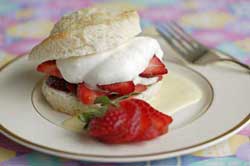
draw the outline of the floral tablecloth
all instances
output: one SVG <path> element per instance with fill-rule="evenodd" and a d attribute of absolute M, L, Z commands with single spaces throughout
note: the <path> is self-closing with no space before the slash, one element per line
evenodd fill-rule
<path fill-rule="evenodd" d="M 231 54 L 245 63 L 250 64 L 250 0 L 220 0 L 216 1 L 204 0 L 110 0 L 0 0 L 0 65 L 3 65 L 13 58 L 29 50 L 42 39 L 47 36 L 54 22 L 62 15 L 77 9 L 94 5 L 113 5 L 131 7 L 135 8 L 140 12 L 142 28 L 149 29 L 152 24 L 156 22 L 168 20 L 175 20 L 197 39 L 210 47 L 215 47 Z M 36 166 L 76 166 L 80 165 L 89 166 L 151 166 L 183 165 L 198 166 L 214 165 L 223 166 L 229 165 L 246 166 L 250 166 L 250 125 L 230 139 L 210 148 L 192 154 L 156 161 L 151 161 L 136 163 L 125 164 L 113 163 L 96 163 L 75 161 L 56 157 L 37 152 L 17 144 L 0 134 L 0 165 L 5 166 L 20 165 L 25 166 L 29 165 Z"/>

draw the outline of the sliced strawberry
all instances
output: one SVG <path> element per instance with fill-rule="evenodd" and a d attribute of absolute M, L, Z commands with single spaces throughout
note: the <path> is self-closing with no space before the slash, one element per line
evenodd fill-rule
<path fill-rule="evenodd" d="M 89 88 L 84 84 L 86 83 L 80 83 L 82 84 L 78 84 L 77 89 L 77 97 L 85 104 L 90 105 L 88 104 L 93 104 L 95 100 L 98 96 L 102 96 L 107 95 L 104 92 L 98 91 L 93 90 Z"/>
<path fill-rule="evenodd" d="M 161 75 L 159 76 L 158 77 L 157 82 L 161 81 L 163 78 L 163 76 Z"/>
<path fill-rule="evenodd" d="M 146 90 L 147 88 L 147 86 L 142 84 L 137 84 L 136 83 L 134 92 L 139 93 L 140 93 Z"/>
<path fill-rule="evenodd" d="M 150 120 L 147 114 L 143 109 L 147 109 L 134 100 L 128 100 L 120 103 L 125 110 L 133 109 L 131 107 L 133 104 L 135 108 L 135 112 L 132 117 L 131 115 L 128 122 L 129 126 L 128 127 L 128 133 L 123 137 L 122 142 L 133 142 L 137 141 L 136 138 L 138 137 L 145 132 L 145 131 L 150 125 Z"/>
<path fill-rule="evenodd" d="M 150 107 L 146 104 L 144 103 L 147 103 L 142 100 L 139 100 L 135 99 L 137 100 L 132 100 L 134 103 L 135 104 L 141 109 L 141 117 L 142 115 L 141 119 L 140 130 L 136 136 L 136 137 L 133 138 L 134 143 L 135 142 L 139 141 L 143 141 L 145 139 L 142 139 L 144 135 L 144 134 L 148 129 L 149 128 L 151 127 L 151 123 L 149 115 L 147 112 L 149 108 Z"/>
<path fill-rule="evenodd" d="M 128 82 L 123 82 L 111 84 L 103 85 L 97 85 L 100 89 L 111 92 L 113 92 L 117 93 L 121 95 L 125 95 L 130 93 L 134 91 L 135 87 L 134 83 L 132 82 L 134 81 L 126 81 Z"/>
<path fill-rule="evenodd" d="M 152 59 L 150 61 L 148 67 L 139 75 L 142 77 L 148 77 L 146 78 L 151 77 L 158 76 L 160 75 L 167 74 L 168 71 L 167 70 L 165 67 L 165 66 L 158 57 L 154 55 Z"/>
<path fill-rule="evenodd" d="M 91 121 L 89 125 L 88 134 L 93 137 L 94 137 L 103 142 L 110 143 L 121 143 L 123 137 L 127 135 L 129 123 L 128 122 L 129 118 L 134 114 L 135 109 L 131 109 L 125 110 L 121 107 L 122 108 L 116 108 L 111 106 L 107 112 L 106 113 L 104 117 L 94 118 L 96 119 L 91 120 Z"/>
<path fill-rule="evenodd" d="M 168 131 L 168 125 L 172 122 L 172 118 L 171 117 L 160 112 L 151 107 L 150 108 L 147 113 L 150 118 L 151 122 L 151 126 L 146 130 L 142 137 L 141 137 L 138 139 L 148 140 L 152 139 L 165 133 Z"/>
<path fill-rule="evenodd" d="M 168 128 L 168 125 L 172 122 L 172 118 L 171 117 L 160 112 L 156 110 L 147 103 L 141 100 L 136 100 L 137 105 L 139 105 L 142 110 L 146 115 L 147 116 L 149 125 L 139 134 L 137 136 L 134 141 L 149 140 L 159 136 L 167 132 Z"/>
<path fill-rule="evenodd" d="M 54 60 L 50 60 L 52 61 L 48 61 L 44 62 L 41 64 L 37 66 L 37 71 L 45 73 L 49 75 L 57 77 L 62 78 L 62 76 L 59 70 L 56 65 L 56 61 Z"/>
<path fill-rule="evenodd" d="M 134 138 L 134 141 L 139 141 L 148 140 L 148 139 L 150 135 L 151 138 L 155 138 L 155 137 L 159 136 L 159 135 L 158 131 L 154 129 L 152 124 L 150 114 L 147 112 L 151 111 L 148 109 L 151 109 L 151 106 L 147 103 L 141 100 L 136 100 L 137 105 L 139 105 L 142 110 L 142 111 L 145 116 L 147 120 L 147 126 L 143 129 L 145 130 L 141 130 L 141 132 L 137 135 L 138 136 Z M 151 132 L 150 134 L 149 131 L 150 130 L 151 130 L 151 127 L 155 133 Z M 149 136 L 145 136 L 145 134 L 149 135 Z"/>
<path fill-rule="evenodd" d="M 120 101 L 120 106 L 119 108 L 111 107 L 105 115 L 105 116 L 101 118 L 97 118 L 92 120 L 89 125 L 89 134 L 93 137 L 94 137 L 103 142 L 108 143 L 116 144 L 120 143 L 133 142 L 138 135 L 143 132 L 149 125 L 149 121 L 147 118 L 147 114 L 145 114 L 141 110 L 140 106 L 139 106 L 132 100 L 125 100 L 121 102 Z"/>
<path fill-rule="evenodd" d="M 134 91 L 132 92 L 139 93 L 140 93 L 146 90 L 147 90 L 147 85 L 140 84 L 136 84 L 135 87 Z M 116 99 L 117 97 L 121 97 L 122 95 L 115 93 L 109 93 L 108 96 L 110 99 Z M 131 98 L 133 97 L 132 95 Z"/>
<path fill-rule="evenodd" d="M 78 85 L 69 83 L 68 82 L 60 78 L 58 78 L 54 76 L 49 76 L 46 81 L 46 84 L 51 87 L 58 90 L 70 93 L 76 93 L 76 86 Z"/>
<path fill-rule="evenodd" d="M 167 132 L 167 128 L 172 119 L 165 115 L 152 108 L 149 104 L 142 100 L 136 99 L 128 99 L 120 102 L 118 107 L 110 106 L 104 116 L 95 118 L 90 121 L 88 131 L 89 135 L 103 142 L 113 144 L 141 141 L 151 139 L 163 134 Z"/>

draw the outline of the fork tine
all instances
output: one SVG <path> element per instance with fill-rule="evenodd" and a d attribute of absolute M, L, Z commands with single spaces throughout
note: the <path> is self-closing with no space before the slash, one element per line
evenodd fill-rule
<path fill-rule="evenodd" d="M 177 29 L 180 31 L 178 32 L 181 32 L 185 38 L 196 45 L 196 47 L 201 47 L 205 49 L 208 49 L 206 47 L 198 42 L 188 33 L 180 26 L 175 21 L 171 21 L 172 25 Z"/>
<path fill-rule="evenodd" d="M 176 31 L 173 31 L 171 27 L 167 24 L 163 24 L 163 26 L 166 30 L 166 32 L 167 30 L 169 34 L 171 38 L 171 39 L 177 41 L 177 42 L 176 44 L 181 46 L 180 49 L 183 49 L 190 54 L 192 53 L 192 49 L 191 51 L 189 45 L 184 42 L 183 41 L 179 35 L 174 32 Z"/>
<path fill-rule="evenodd" d="M 185 59 L 189 61 L 194 62 L 196 61 L 205 54 L 209 51 L 209 49 L 201 44 L 199 43 L 190 36 L 192 35 L 190 35 L 184 31 L 184 29 L 179 26 L 176 22 L 172 21 L 168 21 L 167 23 L 163 24 L 159 24 L 157 25 L 161 25 L 167 32 L 171 38 L 168 40 L 177 41 L 177 44 L 173 42 L 172 41 L 172 45 L 177 45 L 180 46 L 181 46 L 182 49 L 185 49 L 186 53 L 182 54 Z M 178 53 L 180 49 L 180 47 L 178 48 L 175 46 L 174 50 L 175 49 Z M 164 34 L 161 35 L 165 36 Z"/>
<path fill-rule="evenodd" d="M 196 60 L 197 59 L 197 55 L 195 54 L 199 53 L 198 51 L 194 51 L 194 49 L 190 48 L 186 42 L 184 46 L 184 43 L 182 39 L 180 39 L 179 35 L 172 31 L 167 24 L 157 24 L 158 26 L 157 25 L 158 30 L 161 30 L 165 32 L 165 33 L 161 35 L 165 36 L 165 39 L 168 38 L 168 42 L 172 48 L 180 54 L 181 54 L 183 58 L 187 60 L 192 62 Z M 170 37 L 167 37 L 168 36 Z"/>
<path fill-rule="evenodd" d="M 156 26 L 159 33 L 161 33 L 164 38 L 171 47 L 181 55 L 186 58 L 187 57 L 187 53 L 184 52 L 176 46 L 173 42 L 168 36 L 170 36 L 169 32 L 167 31 L 166 30 L 162 25 L 163 24 L 157 24 L 157 26 Z"/>
<path fill-rule="evenodd" d="M 174 21 L 172 21 L 172 25 L 174 25 L 183 35 L 184 36 L 192 43 L 193 43 L 194 47 L 196 47 L 200 53 L 201 54 L 203 55 L 206 54 L 209 50 L 210 49 L 200 43 L 196 40 L 188 33 L 180 26 Z M 200 58 L 200 57 L 201 56 L 197 57 L 195 61 Z"/>
<path fill-rule="evenodd" d="M 188 34 L 183 32 L 185 31 L 180 31 L 179 27 L 176 26 L 178 26 L 174 21 L 170 21 L 166 23 L 168 24 L 168 25 L 171 29 L 173 31 L 184 41 L 188 44 L 189 47 L 192 47 L 192 49 L 197 49 L 197 47 L 195 47 L 193 43 L 187 35 Z"/>
<path fill-rule="evenodd" d="M 188 52 L 190 52 L 189 56 L 193 56 L 192 57 L 191 61 L 193 62 L 200 58 L 202 54 L 203 55 L 204 54 L 209 50 L 203 46 L 193 39 L 190 38 L 186 32 L 182 29 L 181 33 L 179 30 L 179 28 L 181 28 L 178 24 L 172 21 L 171 22 L 167 22 L 168 27 L 175 33 L 175 36 L 178 36 L 182 42 L 186 44 L 191 50 Z M 177 26 L 179 27 L 177 31 L 176 29 L 177 27 L 175 26 Z"/>

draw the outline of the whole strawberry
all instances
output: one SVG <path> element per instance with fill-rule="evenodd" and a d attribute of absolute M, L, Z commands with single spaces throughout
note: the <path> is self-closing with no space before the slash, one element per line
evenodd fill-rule
<path fill-rule="evenodd" d="M 172 118 L 169 116 L 159 112 L 149 105 L 149 104 L 142 100 L 132 98 L 119 101 L 116 103 L 111 101 L 106 97 L 102 96 L 97 99 L 95 103 L 100 105 L 100 107 L 92 108 L 90 110 L 80 114 L 79 117 L 86 125 L 87 130 L 89 135 L 95 138 L 100 141 L 111 144 L 117 144 L 142 141 L 152 139 L 164 134 L 168 131 L 168 125 L 172 122 Z"/>

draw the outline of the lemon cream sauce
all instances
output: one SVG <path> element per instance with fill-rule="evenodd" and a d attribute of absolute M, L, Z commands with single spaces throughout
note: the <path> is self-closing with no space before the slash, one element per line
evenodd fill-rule
<path fill-rule="evenodd" d="M 168 75 L 167 75 L 163 77 L 161 89 L 160 88 L 159 93 L 150 100 L 149 103 L 158 110 L 166 113 L 170 112 L 173 113 L 181 109 L 197 102 L 201 99 L 202 95 L 202 93 L 199 87 L 192 81 L 182 76 L 172 72 L 169 72 Z"/>

